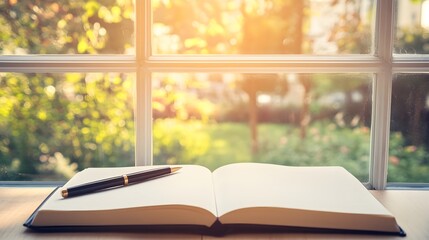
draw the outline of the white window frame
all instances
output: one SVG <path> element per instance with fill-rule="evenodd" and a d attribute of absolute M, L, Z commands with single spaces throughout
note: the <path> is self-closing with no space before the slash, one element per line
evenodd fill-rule
<path fill-rule="evenodd" d="M 375 55 L 348 55 L 326 56 L 302 55 L 196 55 L 189 56 L 167 55 L 153 55 L 151 51 L 151 30 L 152 16 L 150 0 L 136 0 L 136 44 L 136 54 L 131 56 L 125 55 L 53 55 L 19 56 L 0 56 L 0 71 L 25 73 L 26 72 L 46 73 L 59 72 L 110 72 L 115 71 L 136 73 L 135 96 L 135 127 L 136 131 L 135 160 L 136 165 L 153 165 L 152 136 L 152 114 L 151 75 L 155 72 L 223 72 L 269 73 L 276 72 L 311 73 L 374 73 L 370 156 L 369 181 L 369 187 L 376 189 L 385 189 L 387 185 L 387 171 L 389 152 L 389 145 L 392 75 L 398 72 L 429 72 L 429 56 L 393 56 L 395 1 L 387 0 L 378 0 L 376 6 L 377 16 L 375 34 Z"/>

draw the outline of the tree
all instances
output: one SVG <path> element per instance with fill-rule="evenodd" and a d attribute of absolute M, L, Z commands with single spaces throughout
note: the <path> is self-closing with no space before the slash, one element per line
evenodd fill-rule
<path fill-rule="evenodd" d="M 269 93 L 271 94 L 276 93 L 280 95 L 284 95 L 288 89 L 288 85 L 285 79 L 283 79 L 280 75 L 274 74 L 243 74 L 243 81 L 239 85 L 242 90 L 248 94 L 249 100 L 249 124 L 251 132 L 251 148 L 253 153 L 257 153 L 259 144 L 258 137 L 257 127 L 258 123 L 258 113 L 257 109 L 258 105 L 257 100 L 258 94 L 263 93 Z"/>
<path fill-rule="evenodd" d="M 179 36 L 181 44 L 178 53 L 214 53 L 269 54 L 292 53 L 301 45 L 301 34 L 296 34 L 297 28 L 300 33 L 302 5 L 299 1 L 261 1 L 230 1 L 226 4 L 222 1 L 217 0 L 205 1 L 195 1 L 190 0 L 186 1 L 162 3 L 157 1 L 155 11 L 155 22 L 161 22 L 170 28 L 170 35 Z M 257 127 L 258 122 L 257 113 L 257 98 L 258 92 L 280 93 L 284 94 L 287 87 L 287 82 L 276 74 L 243 74 L 243 81 L 237 85 L 249 96 L 249 123 L 252 139 L 252 151 L 256 152 L 258 148 Z M 227 14 L 231 17 L 238 16 L 231 22 L 227 22 L 223 14 Z M 231 4 L 235 7 L 226 7 Z"/>

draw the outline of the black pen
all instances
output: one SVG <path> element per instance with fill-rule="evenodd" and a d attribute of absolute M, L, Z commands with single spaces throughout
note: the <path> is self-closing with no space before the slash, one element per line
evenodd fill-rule
<path fill-rule="evenodd" d="M 68 188 L 62 189 L 61 194 L 63 198 L 71 197 L 85 194 L 114 187 L 125 186 L 130 184 L 142 182 L 150 179 L 169 174 L 178 171 L 182 167 L 164 167 L 160 168 L 152 169 L 131 173 L 123 175 L 95 181 L 75 186 Z"/>

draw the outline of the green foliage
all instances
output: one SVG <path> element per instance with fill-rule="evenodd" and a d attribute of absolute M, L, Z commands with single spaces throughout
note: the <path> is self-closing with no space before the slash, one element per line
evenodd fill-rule
<path fill-rule="evenodd" d="M 157 164 L 199 164 L 207 167 L 213 170 L 223 165 L 234 162 L 245 162 L 251 160 L 251 155 L 249 151 L 250 141 L 250 135 L 247 126 L 241 123 L 204 124 L 200 121 L 195 120 L 191 121 L 183 121 L 176 119 L 157 119 L 154 123 L 153 134 L 154 162 Z"/>
<path fill-rule="evenodd" d="M 406 182 L 425 183 L 429 182 L 429 153 L 423 146 L 406 145 L 404 136 L 399 132 L 391 135 L 390 140 L 390 150 L 388 174 L 388 182 Z"/>
<path fill-rule="evenodd" d="M 208 89 L 210 86 L 200 86 L 209 84 L 207 82 L 203 83 L 195 79 L 195 75 L 191 74 L 180 74 L 186 80 L 182 81 L 175 79 L 168 75 L 156 74 L 154 78 L 160 78 L 158 85 L 160 85 L 153 90 L 152 103 L 154 118 L 177 118 L 182 120 L 195 119 L 200 119 L 206 122 L 210 120 L 215 110 L 215 104 L 208 99 L 203 99 L 199 97 L 197 92 L 202 89 Z"/>
<path fill-rule="evenodd" d="M 352 11 L 343 11 L 339 16 L 339 20 L 337 21 L 330 34 L 330 38 L 334 40 L 340 53 L 347 54 L 369 54 L 373 53 L 374 49 L 372 40 L 373 36 L 371 23 L 374 23 L 373 19 L 375 15 L 375 1 L 363 2 L 365 1 L 354 0 L 356 1 L 344 1 Z M 366 13 L 366 19 L 362 19 L 361 13 L 363 8 Z M 341 1 L 334 1 L 338 3 Z M 364 5 L 369 4 L 368 7 Z"/>
<path fill-rule="evenodd" d="M 154 17 L 153 22 L 166 28 L 165 33 L 174 35 L 180 42 L 180 48 L 175 50 L 177 53 L 188 54 L 226 53 L 225 51 L 232 53 L 234 50 L 238 26 L 233 16 L 228 16 L 222 13 L 231 13 L 230 9 L 232 5 L 229 1 L 219 0 L 193 1 L 195 0 L 170 1 L 154 0 L 152 3 L 154 11 Z M 170 46 L 165 46 L 157 45 L 155 53 L 171 53 Z"/>
<path fill-rule="evenodd" d="M 133 20 L 134 8 L 132 0 L 111 0 L 93 1 L 76 0 L 70 1 L 66 0 L 54 1 L 50 0 L 38 1 L 20 0 L 22 1 L 0 1 L 0 54 L 71 54 L 124 53 L 126 49 L 131 47 L 133 31 Z"/>
<path fill-rule="evenodd" d="M 157 119 L 154 126 L 154 160 L 156 164 L 198 164 L 203 165 L 213 170 L 225 164 L 236 162 L 256 162 L 271 163 L 292 166 L 343 166 L 359 179 L 364 182 L 368 181 L 369 166 L 370 132 L 367 127 L 344 128 L 333 124 L 320 122 L 314 124 L 309 127 L 309 133 L 307 138 L 303 139 L 299 138 L 299 129 L 290 125 L 272 124 L 261 124 L 257 127 L 260 134 L 261 147 L 258 155 L 253 155 L 250 150 L 250 135 L 247 125 L 240 123 L 233 123 L 203 124 L 198 121 L 183 121 L 172 119 Z M 429 169 L 428 160 L 429 154 L 423 147 L 404 146 L 404 137 L 399 133 L 393 135 L 390 142 L 389 173 L 388 182 L 429 182 Z"/>
<path fill-rule="evenodd" d="M 273 163 L 294 166 L 343 166 L 362 181 L 368 181 L 369 163 L 369 131 L 367 127 L 343 128 L 331 123 L 318 122 L 309 126 L 307 137 L 303 139 L 299 137 L 299 129 L 286 126 L 265 125 L 260 128 L 261 132 L 265 130 L 267 134 L 261 134 L 266 137 L 261 139 L 263 148 L 259 157 L 261 162 Z"/>
<path fill-rule="evenodd" d="M 397 40 L 395 46 L 395 50 L 394 48 L 395 53 L 406 54 L 429 54 L 429 34 L 428 30 L 420 26 L 413 26 L 415 27 L 398 29 L 397 36 Z"/>
<path fill-rule="evenodd" d="M 92 166 L 116 166 L 133 165 L 134 141 L 133 104 L 131 89 L 134 80 L 133 75 L 114 73 L 98 73 L 82 74 L 78 73 L 58 74 L 17 74 L 5 73 L 0 76 L 0 111 L 1 116 L 0 125 L 0 148 L 1 180 L 8 180 L 42 179 L 46 177 L 50 179 L 65 179 L 70 177 L 73 172 Z"/>

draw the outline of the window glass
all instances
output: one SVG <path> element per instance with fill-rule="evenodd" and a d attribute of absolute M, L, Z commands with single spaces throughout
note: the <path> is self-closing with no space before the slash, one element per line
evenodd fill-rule
<path fill-rule="evenodd" d="M 59 1 L 8 0 L 0 2 L 0 55 L 50 54 L 134 54 L 134 6 L 132 0 L 111 0 L 91 1 L 87 0 Z"/>
<path fill-rule="evenodd" d="M 256 74 L 220 73 L 156 73 L 152 75 L 153 85 L 153 136 L 154 164 L 199 164 L 214 169 L 223 165 L 235 162 L 262 162 L 298 166 L 342 165 L 363 181 L 368 181 L 370 141 L 372 74 L 305 74 L 283 73 Z"/>
<path fill-rule="evenodd" d="M 395 75 L 393 83 L 392 94 L 391 126 L 390 137 L 390 149 L 388 177 L 388 182 L 415 182 L 420 183 L 425 182 L 429 182 L 429 73 L 417 74 L 402 73 Z"/>
<path fill-rule="evenodd" d="M 44 74 L 34 73 L 23 74 L 17 73 L 0 73 L 0 180 L 64 180 L 70 178 L 74 173 L 87 167 L 116 166 L 134 166 L 134 148 L 133 94 L 135 74 L 123 73 L 48 73 Z"/>
<path fill-rule="evenodd" d="M 358 0 L 354 1 L 340 0 L 336 1 L 326 0 L 308 0 L 304 1 L 284 0 L 210 0 L 203 1 L 185 0 L 178 1 L 152 0 L 153 21 L 152 32 L 152 53 L 157 54 L 351 54 L 371 54 L 373 49 L 374 11 L 376 2 L 369 0 Z"/>
<path fill-rule="evenodd" d="M 423 0 L 417 1 L 411 0 L 397 0 L 396 35 L 394 45 L 394 53 L 399 54 L 429 54 L 429 0 Z"/>

